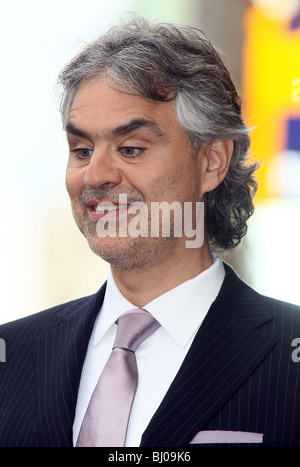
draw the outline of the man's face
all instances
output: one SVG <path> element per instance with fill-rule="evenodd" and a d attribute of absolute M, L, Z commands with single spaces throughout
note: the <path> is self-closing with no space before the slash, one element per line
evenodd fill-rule
<path fill-rule="evenodd" d="M 131 203 L 142 202 L 150 209 L 151 203 L 165 201 L 169 203 L 176 201 L 180 203 L 201 201 L 203 195 L 202 188 L 202 178 L 204 171 L 204 158 L 200 150 L 197 155 L 193 154 L 186 134 L 178 123 L 173 102 L 161 102 L 151 101 L 132 94 L 99 78 L 94 78 L 81 84 L 75 96 L 70 113 L 67 128 L 68 141 L 70 150 L 66 176 L 66 185 L 71 201 L 73 213 L 78 227 L 86 237 L 92 250 L 115 267 L 130 268 L 146 267 L 173 255 L 175 261 L 185 248 L 185 239 L 181 237 L 158 237 L 148 236 L 133 238 L 129 235 L 122 237 L 100 237 L 97 233 L 97 223 L 103 214 L 96 211 L 96 207 L 99 202 L 116 204 L 116 211 L 108 214 L 119 222 Z M 119 194 L 127 194 L 128 206 L 118 206 Z"/>

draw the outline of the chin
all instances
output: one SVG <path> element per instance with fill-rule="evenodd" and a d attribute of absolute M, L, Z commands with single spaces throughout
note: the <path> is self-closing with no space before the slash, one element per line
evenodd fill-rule
<path fill-rule="evenodd" d="M 90 247 L 93 252 L 111 265 L 115 269 L 131 270 L 138 269 L 144 269 L 155 262 L 162 257 L 161 242 L 157 238 L 155 242 L 149 242 L 148 239 L 139 237 L 134 239 L 132 238 L 101 238 L 89 237 L 87 239 Z"/>
<path fill-rule="evenodd" d="M 124 268 L 126 264 L 131 265 L 133 261 L 136 254 L 136 247 L 133 241 L 128 241 L 128 238 L 105 238 L 99 239 L 99 237 L 95 238 L 87 237 L 87 239 L 90 249 L 98 256 L 113 266 L 120 267 Z"/>

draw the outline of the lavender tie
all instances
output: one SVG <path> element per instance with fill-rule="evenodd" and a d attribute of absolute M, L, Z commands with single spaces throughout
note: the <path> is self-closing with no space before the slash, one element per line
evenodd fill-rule
<path fill-rule="evenodd" d="M 119 317 L 116 337 L 112 352 L 100 377 L 92 396 L 82 424 L 77 443 L 77 447 L 117 447 L 124 446 L 128 422 L 138 380 L 138 373 L 135 352 L 139 345 L 157 329 L 160 325 L 148 312 L 142 309 L 136 308 L 125 313 Z"/>

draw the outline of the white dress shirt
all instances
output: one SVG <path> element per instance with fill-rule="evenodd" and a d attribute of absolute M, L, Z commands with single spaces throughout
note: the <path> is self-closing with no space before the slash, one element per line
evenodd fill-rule
<path fill-rule="evenodd" d="M 142 435 L 176 375 L 206 314 L 219 292 L 225 275 L 224 267 L 220 257 L 213 251 L 214 262 L 208 269 L 191 279 L 170 290 L 147 304 L 144 308 L 154 316 L 161 325 L 159 329 L 142 343 L 136 352 L 139 380 L 129 422 L 126 440 L 126 446 L 135 447 L 140 445 Z M 120 293 L 109 270 L 106 293 L 101 310 L 96 320 L 89 344 L 82 372 L 73 427 L 73 443 L 76 444 L 81 424 L 93 391 L 104 366 L 110 354 L 115 338 L 117 326 L 115 322 L 121 314 L 135 307 Z"/>

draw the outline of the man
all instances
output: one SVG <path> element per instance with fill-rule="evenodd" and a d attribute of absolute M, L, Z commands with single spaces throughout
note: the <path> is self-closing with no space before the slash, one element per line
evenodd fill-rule
<path fill-rule="evenodd" d="M 254 173 L 257 167 L 246 160 L 249 144 L 248 131 L 242 119 L 241 102 L 227 70 L 209 40 L 196 29 L 165 24 L 151 24 L 142 19 L 135 19 L 112 29 L 88 46 L 64 68 L 59 79 L 64 89 L 61 110 L 70 150 L 66 176 L 66 184 L 76 222 L 94 252 L 111 264 L 108 280 L 95 295 L 70 302 L 0 327 L 0 335 L 6 344 L 6 362 L 1 364 L 0 446 L 89 446 L 89 439 L 82 444 L 81 438 L 87 414 L 101 418 L 101 411 L 89 410 L 93 394 L 112 349 L 121 315 L 133 308 L 143 309 L 155 318 L 159 326 L 135 351 L 139 378 L 126 432 L 124 446 L 173 446 L 206 445 L 295 446 L 299 444 L 300 427 L 299 366 L 293 345 L 300 336 L 299 308 L 259 295 L 240 280 L 229 266 L 223 263 L 214 248 L 228 249 L 237 245 L 246 232 L 246 222 L 253 211 L 252 199 L 256 188 Z M 163 235 L 165 220 L 162 211 L 154 218 L 152 208 L 163 201 L 169 209 L 171 228 Z M 186 230 L 175 215 L 174 206 L 182 206 L 182 216 L 189 210 L 190 230 Z M 198 232 L 199 226 L 204 230 L 201 245 L 188 243 Z M 103 421 L 108 426 L 122 406 Z M 204 205 L 204 221 L 196 209 Z"/>

